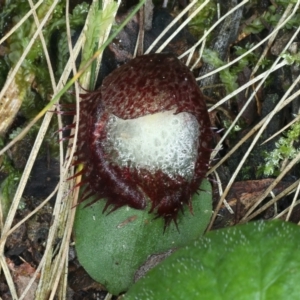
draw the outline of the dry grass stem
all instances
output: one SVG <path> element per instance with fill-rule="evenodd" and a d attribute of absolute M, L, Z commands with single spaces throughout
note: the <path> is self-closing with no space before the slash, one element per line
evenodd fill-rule
<path fill-rule="evenodd" d="M 18 62 L 10 74 L 10 75 L 7 79 L 0 93 L 0 99 L 3 98 L 3 97 L 10 85 L 13 81 L 23 62 L 25 58 L 29 52 L 38 36 L 39 36 L 42 30 L 46 23 L 49 19 L 59 0 L 55 0 L 57 1 L 54 1 L 49 10 L 46 14 L 44 18 L 40 23 L 39 27 L 37 28 L 35 33 L 22 54 Z"/>
<path fill-rule="evenodd" d="M 293 4 L 288 5 L 288 6 L 278 22 L 272 34 L 268 40 L 267 44 L 264 50 L 256 64 L 251 73 L 251 79 L 258 70 L 261 64 L 261 63 L 265 58 L 271 47 L 276 38 L 279 31 L 278 30 L 275 30 L 278 28 L 280 30 L 285 23 L 287 22 L 286 19 L 290 19 L 293 15 L 294 14 L 290 12 L 293 8 Z M 296 10 L 293 12 L 296 13 Z"/>
<path fill-rule="evenodd" d="M 218 174 L 215 170 L 214 172 L 214 176 L 216 177 L 217 186 L 218 186 L 219 195 L 221 196 L 223 194 L 223 190 L 222 183 Z M 223 203 L 224 205 L 230 213 L 230 214 L 234 214 L 234 212 L 226 200 L 227 199 L 223 199 Z"/>
<path fill-rule="evenodd" d="M 144 54 L 147 54 L 151 52 L 151 51 L 163 37 L 170 29 L 171 28 L 187 13 L 198 1 L 197 0 L 193 0 L 182 12 L 181 11 L 178 15 L 161 33 L 155 40 L 151 45 L 145 52 Z"/>
<path fill-rule="evenodd" d="M 205 48 L 206 42 L 206 38 L 204 38 L 199 51 L 199 55 L 193 66 L 191 67 L 191 71 L 197 66 L 201 59 L 203 54 L 203 52 Z M 192 57 L 192 53 L 194 52 L 191 52 L 187 61 L 187 64 L 188 66 Z M 204 34 L 208 33 L 207 32 L 207 30 L 204 30 Z"/>
<path fill-rule="evenodd" d="M 299 185 L 300 181 L 300 180 L 298 180 L 292 184 L 287 188 L 265 204 L 254 212 L 254 213 L 250 215 L 239 223 L 245 223 L 251 220 L 260 214 L 271 206 L 279 200 L 285 196 L 295 191 L 296 187 Z"/>
<path fill-rule="evenodd" d="M 35 300 L 50 299 L 67 299 L 67 282 L 69 249 L 79 190 L 72 188 L 82 179 L 78 177 L 73 181 L 67 179 L 74 175 L 75 170 L 70 166 L 75 152 L 79 126 L 80 96 L 81 91 L 78 83 L 75 84 L 76 114 L 74 118 L 75 127 L 71 133 L 74 137 L 66 151 L 61 142 L 59 151 L 60 163 L 60 182 L 49 196 L 24 218 L 12 227 L 20 201 L 53 115 L 57 117 L 58 127 L 62 128 L 61 116 L 52 112 L 40 112 L 17 137 L 0 150 L 0 156 L 19 140 L 23 138 L 32 126 L 43 116 L 43 121 L 41 125 L 25 168 L 16 191 L 9 211 L 2 228 L 0 244 L 0 265 L 5 277 L 13 299 L 24 299 L 35 281 L 39 277 Z M 44 254 L 34 274 L 25 290 L 18 298 L 16 287 L 4 255 L 4 248 L 8 236 L 39 211 L 56 193 L 56 198 L 52 218 L 52 225 L 50 226 Z M 282 109 L 300 95 L 300 91 L 295 91 L 295 87 L 299 84 L 300 76 L 298 76 L 279 101 L 274 109 L 256 125 L 216 163 L 208 170 L 208 175 L 214 173 L 220 196 L 207 231 L 211 228 L 223 203 L 231 214 L 235 213 L 225 200 L 242 167 L 273 117 Z M 88 28 L 89 17 L 87 17 L 85 25 L 75 45 L 72 45 L 69 15 L 69 0 L 67 0 L 65 14 L 68 45 L 70 55 L 60 80 L 56 83 L 43 32 L 45 26 L 51 17 L 59 0 L 54 0 L 42 21 L 37 18 L 36 9 L 44 2 L 41 0 L 35 4 L 28 0 L 31 8 L 25 16 L 0 40 L 0 44 L 10 37 L 26 20 L 32 16 L 36 25 L 36 30 L 16 65 L 11 71 L 0 93 L 0 99 L 5 95 L 13 84 L 21 65 L 37 39 L 41 40 L 47 63 L 53 91 L 53 99 L 62 89 L 72 73 L 77 75 L 76 60 L 85 42 L 85 32 Z M 300 152 L 291 161 L 287 161 L 280 173 L 270 186 L 258 197 L 256 201 L 242 218 L 241 223 L 247 222 L 255 217 L 273 205 L 284 196 L 295 192 L 293 200 L 290 206 L 274 216 L 274 219 L 285 217 L 289 221 L 294 207 L 300 203 L 298 199 L 300 188 L 300 180 L 296 181 L 283 191 L 262 206 L 262 203 L 283 178 L 300 160 Z M 257 95 L 257 91 L 263 86 L 272 73 L 288 65 L 286 60 L 278 56 L 269 69 L 253 78 L 209 108 L 209 112 L 216 110 L 240 93 L 247 90 L 251 86 L 256 86 L 251 94 L 212 152 L 211 160 L 215 159 L 224 145 L 226 139 L 250 104 Z M 228 68 L 239 61 L 262 45 L 266 44 L 264 50 L 252 71 L 252 76 L 256 73 L 261 62 L 266 56 L 278 33 L 296 13 L 299 9 L 300 0 L 293 4 L 289 4 L 277 25 L 269 35 L 243 54 L 225 65 L 197 79 L 198 81 Z M 206 0 L 198 7 L 194 9 L 199 0 L 193 0 L 162 32 L 145 53 L 149 53 L 172 27 L 179 22 L 186 13 L 193 9 L 192 13 L 181 23 L 176 31 L 163 44 L 156 52 L 161 52 L 180 30 L 190 22 L 210 1 Z M 199 53 L 197 61 L 191 66 L 192 70 L 196 67 L 202 56 L 208 35 L 231 14 L 250 0 L 244 0 L 218 19 L 209 29 L 205 30 L 202 38 L 178 58 L 187 57 L 186 65 L 190 65 L 195 51 Z M 224 189 L 219 177 L 218 170 L 249 138 L 254 138 Z M 288 128 L 294 123 L 300 120 L 299 114 L 295 119 L 262 143 L 264 144 Z M 112 24 L 99 38 L 98 43 L 99 47 L 108 39 Z M 282 53 L 286 52 L 299 34 L 299 26 L 293 36 L 283 49 Z M 87 75 L 80 84 L 87 89 L 90 79 Z M 99 71 L 102 55 L 100 54 L 96 61 L 96 73 Z M 104 10 L 113 0 L 105 0 L 103 4 Z M 107 294 L 106 300 L 111 299 L 112 295 Z M 60 140 L 63 132 L 59 131 Z M 52 107 L 53 111 L 60 108 Z M 119 6 L 122 0 L 118 0 Z"/>
<path fill-rule="evenodd" d="M 275 215 L 273 219 L 279 219 L 281 218 L 290 210 L 291 206 L 288 207 L 278 214 Z M 300 200 L 298 200 L 294 203 L 294 207 L 298 205 L 299 203 L 300 205 Z"/>
<path fill-rule="evenodd" d="M 0 45 L 4 42 L 25 22 L 38 8 L 43 2 L 45 0 L 41 0 L 37 2 L 25 16 L 14 26 L 0 39 Z"/>
<path fill-rule="evenodd" d="M 300 115 L 297 115 L 295 119 L 290 122 L 274 134 L 263 142 L 260 144 L 263 145 L 271 140 L 287 129 L 291 127 L 291 125 L 300 120 Z"/>
<path fill-rule="evenodd" d="M 203 36 L 196 44 L 181 55 L 177 58 L 181 59 L 187 55 L 200 45 L 215 28 L 229 16 L 235 11 L 241 7 L 248 2 L 250 1 L 248 0 L 244 0 L 236 6 L 230 10 L 224 15 L 220 18 L 219 18 L 217 22 L 212 25 Z M 206 77 L 207 77 L 213 74 L 214 73 L 209 73 Z"/>
<path fill-rule="evenodd" d="M 290 206 L 286 217 L 286 221 L 289 221 L 292 211 L 295 206 L 297 201 L 296 201 L 298 197 L 300 189 L 300 184 L 298 184 L 295 194 L 293 198 L 292 204 Z"/>
<path fill-rule="evenodd" d="M 164 43 L 160 46 L 156 52 L 156 53 L 160 53 L 170 42 L 184 27 L 191 20 L 208 4 L 210 0 L 207 0 L 202 4 L 189 16 L 187 18 L 184 22 L 182 22 L 175 32 L 168 38 L 164 41 Z M 191 51 L 195 50 L 193 49 L 195 48 L 191 48 Z"/>

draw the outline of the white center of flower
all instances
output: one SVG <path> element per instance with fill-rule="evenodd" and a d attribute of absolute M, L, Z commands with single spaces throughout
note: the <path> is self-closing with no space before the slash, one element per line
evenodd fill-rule
<path fill-rule="evenodd" d="M 121 166 L 136 168 L 143 168 L 148 170 L 154 172 L 160 169 L 171 177 L 178 174 L 188 179 L 192 178 L 194 171 L 197 154 L 199 130 L 199 126 L 196 119 L 192 114 L 185 112 L 174 115 L 174 110 L 144 116 L 136 119 L 124 120 L 112 115 L 107 124 L 107 139 L 104 145 L 106 153 L 110 155 L 115 163 Z"/>

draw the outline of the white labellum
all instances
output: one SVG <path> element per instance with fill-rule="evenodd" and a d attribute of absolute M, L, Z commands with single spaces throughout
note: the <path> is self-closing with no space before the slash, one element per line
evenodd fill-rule
<path fill-rule="evenodd" d="M 123 167 L 128 167 L 137 169 L 142 168 L 154 172 L 160 169 L 171 177 L 178 174 L 186 179 L 191 179 L 194 173 L 195 163 L 197 159 L 197 155 L 199 131 L 199 126 L 197 120 L 192 114 L 185 112 L 174 114 L 175 110 L 171 110 L 128 120 L 123 120 L 111 114 L 106 128 L 107 138 L 104 145 L 105 151 L 112 158 L 113 162 Z"/>

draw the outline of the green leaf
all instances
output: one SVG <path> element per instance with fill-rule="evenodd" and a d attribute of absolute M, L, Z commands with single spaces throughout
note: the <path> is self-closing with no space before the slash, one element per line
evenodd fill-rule
<path fill-rule="evenodd" d="M 211 191 L 210 183 L 205 179 L 201 186 L 201 192 L 193 197 L 193 216 L 189 211 L 187 206 L 183 216 L 181 213 L 178 217 L 178 227 L 180 232 L 177 231 L 175 224 L 171 224 L 164 233 L 164 222 L 162 218 L 154 219 L 154 215 L 148 213 L 148 210 L 136 210 L 128 207 L 124 207 L 117 210 L 108 215 L 101 214 L 106 201 L 99 201 L 91 206 L 83 208 L 87 204 L 80 205 L 76 214 L 75 227 L 76 249 L 79 261 L 92 278 L 104 285 L 111 294 L 118 294 L 127 290 L 134 282 L 134 276 L 139 267 L 142 266 L 150 255 L 162 253 L 171 249 L 183 246 L 202 235 L 207 226 L 210 219 L 212 210 Z"/>
<path fill-rule="evenodd" d="M 179 250 L 169 257 L 160 265 L 151 270 L 147 275 L 131 288 L 124 298 L 128 300 L 135 299 L 195 299 L 224 300 L 241 299 L 245 300 L 262 299 L 290 300 L 299 299 L 300 291 L 300 229 L 296 225 L 279 221 L 265 222 L 260 221 L 207 233 L 205 237 Z"/>
<path fill-rule="evenodd" d="M 111 1 L 107 3 L 106 7 L 103 10 L 101 6 L 97 1 L 92 3 L 89 14 L 88 14 L 85 32 L 86 40 L 85 44 L 82 50 L 82 59 L 81 66 L 82 68 L 93 55 L 94 53 L 105 40 L 106 31 L 110 29 L 114 21 L 115 15 L 118 8 L 117 2 Z M 95 74 L 96 66 L 94 62 L 86 72 L 85 70 L 86 82 L 90 82 L 90 89 L 93 89 L 96 79 Z M 85 87 L 86 83 L 83 84 Z"/>

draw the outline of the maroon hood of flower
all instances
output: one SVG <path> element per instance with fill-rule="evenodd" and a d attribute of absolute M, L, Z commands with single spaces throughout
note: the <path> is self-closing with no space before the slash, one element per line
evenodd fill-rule
<path fill-rule="evenodd" d="M 150 212 L 154 212 L 159 217 L 164 217 L 166 227 L 172 220 L 176 221 L 179 210 L 186 204 L 192 209 L 191 198 L 198 188 L 207 171 L 210 154 L 211 132 L 209 118 L 203 96 L 190 70 L 172 54 L 151 54 L 138 57 L 117 69 L 104 79 L 102 86 L 96 91 L 82 95 L 76 165 L 83 162 L 83 183 L 86 187 L 85 196 L 95 195 L 97 199 L 106 198 L 106 208 L 111 205 L 113 210 L 125 205 L 138 209 L 145 209 L 150 201 L 151 205 Z M 107 152 L 106 146 L 108 135 L 107 129 L 109 120 L 112 115 L 124 120 L 130 120 L 153 114 L 173 110 L 175 115 L 184 112 L 192 114 L 196 119 L 199 125 L 199 132 L 197 142 L 197 155 L 192 178 L 186 178 L 178 174 L 171 176 L 159 168 L 153 171 L 142 167 L 138 168 L 127 166 L 122 166 L 114 162 L 114 157 L 118 156 L 117 151 Z"/>

